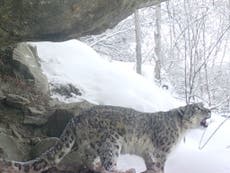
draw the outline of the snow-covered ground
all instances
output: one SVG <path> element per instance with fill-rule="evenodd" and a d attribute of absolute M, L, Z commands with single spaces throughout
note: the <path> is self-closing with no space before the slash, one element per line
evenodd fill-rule
<path fill-rule="evenodd" d="M 58 95 L 52 96 L 67 102 L 72 102 L 79 101 L 84 99 L 97 104 L 103 104 L 130 107 L 142 111 L 152 111 L 167 110 L 183 104 L 183 103 L 173 98 L 171 94 L 157 87 L 149 78 L 152 74 L 148 74 L 149 69 L 145 71 L 147 78 L 136 74 L 130 64 L 126 64 L 119 62 L 110 61 L 103 59 L 93 50 L 84 44 L 76 40 L 72 40 L 62 43 L 52 43 L 48 42 L 38 43 L 31 43 L 37 46 L 39 55 L 41 59 L 42 69 L 47 76 L 50 83 L 55 84 L 66 84 L 71 83 L 81 90 L 83 94 L 82 96 L 77 96 L 67 99 Z M 230 173 L 230 139 L 229 135 L 230 131 L 230 123 L 228 120 L 221 129 L 217 133 L 203 150 L 198 150 L 199 141 L 203 130 L 194 130 L 186 135 L 185 142 L 181 142 L 167 160 L 166 165 L 166 173 Z M 126 155 L 119 158 L 118 167 L 122 169 L 136 168 L 137 172 L 142 172 L 145 168 L 143 160 L 135 156 Z M 221 122 L 224 119 L 218 116 L 214 116 L 210 125 L 206 132 L 205 139 L 210 135 Z"/>

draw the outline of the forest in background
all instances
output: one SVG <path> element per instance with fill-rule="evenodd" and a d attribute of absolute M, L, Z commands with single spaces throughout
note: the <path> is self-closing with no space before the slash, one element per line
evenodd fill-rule
<path fill-rule="evenodd" d="M 178 97 L 188 103 L 200 101 L 204 102 L 209 106 L 215 107 L 220 111 L 226 113 L 230 112 L 230 57 L 229 59 L 230 45 L 228 40 L 230 25 L 230 0 L 172 0 L 160 4 L 160 5 L 137 10 L 134 14 L 121 22 L 114 28 L 108 30 L 100 35 L 89 36 L 80 39 L 93 48 L 104 57 L 116 60 L 132 62 L 136 62 L 135 68 L 137 72 L 141 74 L 141 65 L 146 64 L 151 64 L 153 69 L 154 76 L 153 80 L 160 86 L 177 93 Z"/>

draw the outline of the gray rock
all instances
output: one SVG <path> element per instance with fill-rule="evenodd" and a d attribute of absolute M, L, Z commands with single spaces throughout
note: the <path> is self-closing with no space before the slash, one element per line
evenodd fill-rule
<path fill-rule="evenodd" d="M 35 107 L 27 107 L 25 112 L 26 112 L 24 116 L 23 124 L 30 125 L 34 125 L 39 126 L 43 125 L 47 123 L 47 117 L 46 115 L 47 113 L 45 109 L 41 110 L 39 110 Z"/>
<path fill-rule="evenodd" d="M 83 102 L 72 103 L 66 104 L 61 104 L 59 107 L 59 109 L 67 110 L 71 112 L 76 116 L 81 112 L 84 110 L 86 110 L 96 105 L 86 101 L 81 101 Z"/>
<path fill-rule="evenodd" d="M 85 101 L 83 102 L 78 103 L 62 104 L 58 105 L 58 107 L 54 112 L 49 118 L 47 122 L 46 127 L 47 135 L 50 136 L 55 137 L 59 137 L 69 120 L 73 117 L 79 115 L 80 112 L 87 109 L 88 109 L 95 105 Z"/>
<path fill-rule="evenodd" d="M 14 43 L 24 41 L 61 41 L 92 34 L 100 33 L 116 25 L 120 21 L 132 14 L 136 8 L 139 8 L 157 4 L 166 0 L 92 0 L 85 0 L 83 1 L 75 0 L 22 0 L 18 1 L 12 0 L 2 0 L 0 3 L 0 19 L 1 23 L 0 32 L 0 47 L 6 45 L 4 46 Z"/>
<path fill-rule="evenodd" d="M 30 125 L 34 125 L 39 126 L 43 125 L 47 123 L 47 118 L 45 117 L 29 116 L 24 116 L 23 124 Z"/>
<path fill-rule="evenodd" d="M 53 137 L 48 137 L 50 138 L 46 138 L 41 140 L 34 145 L 34 148 L 33 146 L 30 154 L 32 158 L 35 158 L 39 156 L 44 152 L 49 149 L 49 148 L 55 144 L 55 142 L 59 140 L 59 138 Z"/>
<path fill-rule="evenodd" d="M 5 99 L 6 97 L 2 91 L 0 89 L 0 101 Z"/>
<path fill-rule="evenodd" d="M 27 99 L 21 96 L 14 94 L 7 94 L 5 100 L 4 98 L 4 103 L 9 106 L 16 108 L 20 108 L 20 109 L 29 104 L 30 104 L 30 101 Z"/>
<path fill-rule="evenodd" d="M 0 155 L 7 159 L 17 160 L 22 161 L 20 160 L 25 160 L 25 156 L 24 149 L 25 151 L 25 146 L 21 145 L 16 139 L 11 136 L 8 135 L 4 133 L 0 132 Z"/>
<path fill-rule="evenodd" d="M 23 76 L 20 78 L 28 79 L 26 80 L 31 80 L 31 82 L 34 82 L 34 87 L 39 91 L 44 94 L 48 94 L 49 93 L 48 80 L 46 76 L 42 73 L 41 67 L 39 62 L 39 58 L 38 56 L 36 47 L 33 47 L 25 43 L 21 43 L 17 45 L 17 46 L 14 50 L 13 54 L 13 58 L 15 65 L 15 70 L 16 75 Z"/>
<path fill-rule="evenodd" d="M 57 137 L 59 137 L 69 120 L 74 116 L 74 113 L 68 110 L 62 109 L 57 109 L 49 118 L 47 122 L 46 127 L 47 132 L 46 132 L 48 136 Z"/>
<path fill-rule="evenodd" d="M 45 110 L 39 110 L 35 107 L 30 107 L 26 108 L 28 109 L 30 116 L 42 116 L 46 114 Z"/>

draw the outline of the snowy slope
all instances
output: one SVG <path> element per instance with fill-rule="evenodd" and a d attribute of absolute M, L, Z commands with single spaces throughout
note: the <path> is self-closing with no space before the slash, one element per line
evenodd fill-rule
<path fill-rule="evenodd" d="M 182 103 L 180 102 L 148 80 L 136 74 L 129 65 L 118 62 L 112 63 L 107 60 L 103 59 L 93 50 L 84 44 L 76 40 L 72 40 L 62 43 L 51 43 L 47 42 L 39 43 L 31 43 L 37 46 L 39 55 L 42 60 L 42 67 L 44 72 L 48 77 L 50 83 L 57 84 L 63 84 L 72 83 L 83 91 L 83 95 L 80 97 L 74 97 L 70 99 L 66 99 L 57 95 L 52 96 L 67 102 L 79 101 L 83 99 L 90 101 L 97 104 L 105 104 L 129 107 L 142 111 L 152 111 L 167 110 L 171 108 L 176 107 Z M 230 122 L 228 120 L 203 150 L 198 150 L 199 140 L 203 132 L 200 130 L 194 130 L 187 134 L 185 142 L 181 142 L 176 148 L 176 149 L 169 157 L 166 163 L 166 173 L 230 173 L 230 140 L 229 136 L 230 130 Z M 136 168 L 138 172 L 145 171 L 145 166 L 142 158 L 126 155 L 119 158 L 118 167 L 124 170 L 131 168 Z M 213 121 L 207 131 L 205 140 L 224 119 L 214 115 Z"/>
<path fill-rule="evenodd" d="M 49 82 L 55 84 L 62 83 L 71 83 L 73 84 L 83 91 L 83 96 L 67 99 L 59 96 L 55 96 L 64 101 L 69 102 L 78 101 L 82 99 L 98 104 L 114 105 L 118 106 L 129 107 L 142 111 L 152 111 L 167 110 L 171 108 L 176 107 L 181 104 L 170 95 L 142 76 L 135 73 L 134 71 L 122 66 L 118 63 L 112 63 L 105 59 L 102 59 L 95 51 L 84 44 L 76 40 L 72 40 L 62 43 L 52 43 L 48 42 L 38 43 L 34 43 L 37 47 L 39 56 L 42 60 L 42 66 L 44 73 L 48 76 Z"/>

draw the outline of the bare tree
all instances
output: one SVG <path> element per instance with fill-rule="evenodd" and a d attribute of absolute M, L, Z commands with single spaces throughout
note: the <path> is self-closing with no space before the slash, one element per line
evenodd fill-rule
<path fill-rule="evenodd" d="M 229 29 L 229 22 L 227 22 L 229 18 L 228 13 L 222 12 L 228 9 L 229 0 L 220 1 L 216 0 L 214 4 L 210 1 L 202 0 L 203 1 L 180 0 L 180 3 L 175 3 L 171 1 L 166 4 L 171 6 L 168 8 L 167 15 L 170 19 L 171 23 L 170 28 L 170 40 L 169 53 L 168 57 L 173 57 L 174 61 L 174 70 L 170 70 L 170 74 L 177 72 L 180 68 L 183 73 L 184 79 L 178 76 L 177 78 L 173 77 L 174 83 L 182 92 L 179 94 L 184 95 L 187 103 L 198 100 L 202 100 L 206 102 L 210 105 L 215 104 L 217 96 L 217 93 L 221 93 L 221 87 L 217 84 L 212 75 L 217 75 L 220 77 L 221 73 L 215 73 L 211 68 L 215 69 L 218 68 L 217 63 L 221 56 L 221 63 L 222 65 L 227 47 L 225 39 L 228 34 L 227 33 Z M 221 16 L 216 21 L 216 25 L 213 27 L 213 15 Z M 180 85 L 182 80 L 184 80 L 184 85 Z M 183 62 L 184 66 L 181 66 Z"/>

